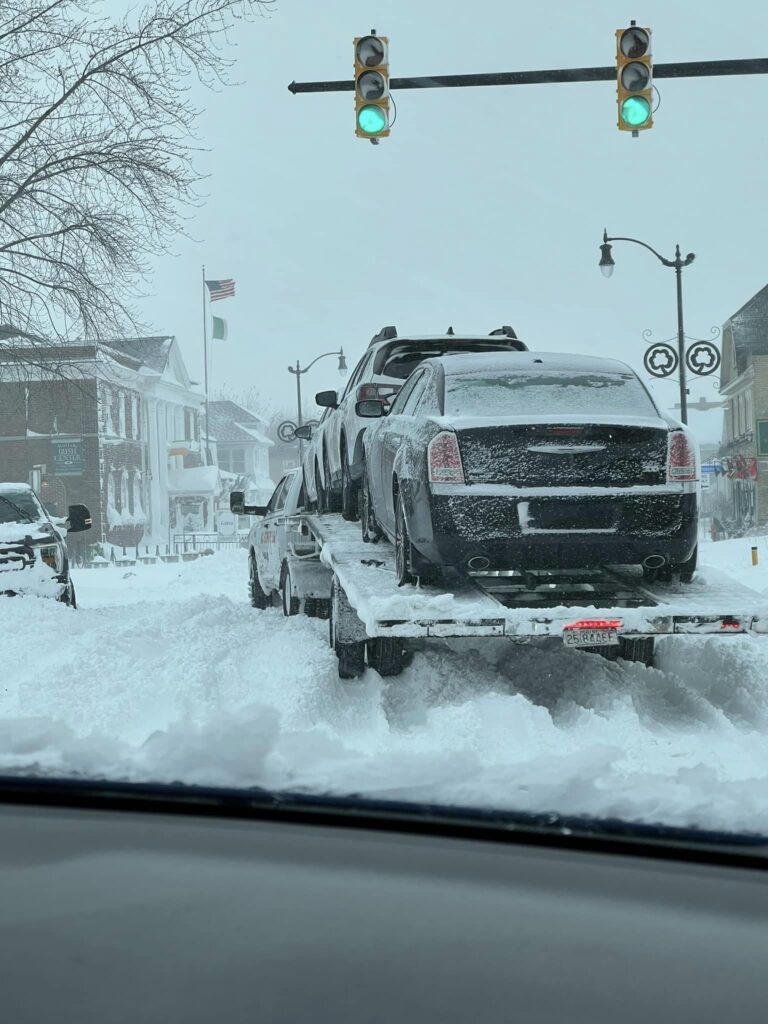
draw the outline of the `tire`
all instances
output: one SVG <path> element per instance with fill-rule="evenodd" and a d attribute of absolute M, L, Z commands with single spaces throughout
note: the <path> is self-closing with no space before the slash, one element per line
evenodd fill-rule
<path fill-rule="evenodd" d="M 332 513 L 337 513 L 342 510 L 341 503 L 341 494 L 334 491 L 331 480 L 327 451 L 325 451 L 323 457 L 323 464 L 326 486 L 324 491 L 326 511 Z"/>
<path fill-rule="evenodd" d="M 265 610 L 272 605 L 271 595 L 266 594 L 261 586 L 258 575 L 255 559 L 252 554 L 249 557 L 249 592 L 250 602 L 252 607 L 260 610 Z"/>
<path fill-rule="evenodd" d="M 62 593 L 57 599 L 60 602 L 71 608 L 77 608 L 76 595 L 74 586 L 70 578 L 67 582 L 65 590 Z"/>
<path fill-rule="evenodd" d="M 287 563 L 283 563 L 280 582 L 282 611 L 285 617 L 295 616 L 299 613 L 301 603 L 299 598 L 292 595 L 292 586 L 290 569 Z"/>
<path fill-rule="evenodd" d="M 440 580 L 441 574 L 440 568 L 428 562 L 414 550 L 409 536 L 402 497 L 398 491 L 396 505 L 395 551 L 396 577 L 399 586 L 418 581 L 424 585 L 434 585 Z"/>
<path fill-rule="evenodd" d="M 325 490 L 321 482 L 319 467 L 315 462 L 315 471 L 316 501 L 316 512 L 321 515 L 327 511 L 327 507 Z"/>
<path fill-rule="evenodd" d="M 648 667 L 654 667 L 655 643 L 654 637 L 621 637 L 618 649 L 618 657 L 626 661 L 642 663 Z"/>
<path fill-rule="evenodd" d="M 343 451 L 341 460 L 342 476 L 341 515 L 347 521 L 352 522 L 357 521 L 358 517 L 359 492 L 360 487 L 352 481 L 350 468 L 348 462 L 346 451 Z"/>
<path fill-rule="evenodd" d="M 357 678 L 363 675 L 365 670 L 366 641 L 341 642 L 337 636 L 337 624 L 336 620 L 339 606 L 342 602 L 338 590 L 338 584 L 334 578 L 329 614 L 329 642 L 337 657 L 338 674 L 340 679 L 349 680 Z"/>
<path fill-rule="evenodd" d="M 401 674 L 405 666 L 404 652 L 402 642 L 399 638 L 392 638 L 387 637 L 367 640 L 367 658 L 369 667 L 373 668 L 383 677 L 391 677 Z"/>
<path fill-rule="evenodd" d="M 695 577 L 697 568 L 698 548 L 698 543 L 689 558 L 684 562 L 678 564 L 676 568 L 679 573 L 681 583 L 688 584 L 692 582 Z"/>
<path fill-rule="evenodd" d="M 367 543 L 376 543 L 384 536 L 377 522 L 371 499 L 367 469 L 364 465 L 361 487 L 359 489 L 359 516 L 361 524 L 362 540 Z"/>

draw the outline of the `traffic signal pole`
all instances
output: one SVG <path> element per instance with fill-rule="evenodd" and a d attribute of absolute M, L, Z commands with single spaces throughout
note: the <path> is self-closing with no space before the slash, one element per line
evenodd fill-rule
<path fill-rule="evenodd" d="M 466 87 L 483 87 L 536 84 L 616 81 L 616 66 L 587 68 L 540 70 L 530 71 L 391 78 L 388 83 L 391 90 Z M 654 79 L 665 78 L 687 78 L 741 75 L 768 74 L 768 58 L 745 59 L 656 64 L 653 68 Z M 345 80 L 293 83 L 287 87 L 293 94 L 308 93 L 354 91 L 355 85 L 354 79 Z"/>

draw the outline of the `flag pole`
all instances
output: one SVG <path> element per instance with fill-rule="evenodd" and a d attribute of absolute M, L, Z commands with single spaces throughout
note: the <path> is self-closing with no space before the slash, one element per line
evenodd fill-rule
<path fill-rule="evenodd" d="M 210 465 L 209 419 L 209 396 L 208 391 L 209 387 L 208 374 L 207 324 L 206 290 L 205 277 L 205 268 L 203 264 L 202 269 L 202 284 L 203 330 L 204 352 L 204 377 L 205 399 L 205 465 Z"/>

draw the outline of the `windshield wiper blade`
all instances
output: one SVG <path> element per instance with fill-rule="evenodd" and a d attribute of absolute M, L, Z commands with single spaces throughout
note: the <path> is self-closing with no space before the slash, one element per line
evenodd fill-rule
<path fill-rule="evenodd" d="M 23 521 L 30 523 L 35 523 L 36 521 L 30 514 L 10 500 L 7 496 L 0 494 L 0 500 L 13 509 L 17 513 L 23 517 Z"/>

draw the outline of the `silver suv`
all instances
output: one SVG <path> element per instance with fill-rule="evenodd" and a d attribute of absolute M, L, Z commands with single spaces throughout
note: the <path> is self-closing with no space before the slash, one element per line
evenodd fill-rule
<path fill-rule="evenodd" d="M 356 414 L 356 402 L 372 399 L 391 401 L 418 364 L 424 360 L 451 352 L 528 351 L 511 326 L 503 326 L 486 335 L 456 335 L 451 327 L 444 335 L 414 336 L 399 337 L 395 326 L 383 327 L 372 339 L 365 353 L 358 363 L 342 395 L 334 391 L 318 392 L 315 402 L 326 410 L 320 423 L 311 433 L 311 443 L 306 448 L 303 463 L 306 497 L 322 511 L 340 511 L 346 520 L 357 520 L 360 485 L 364 472 L 363 432 L 370 423 Z"/>

